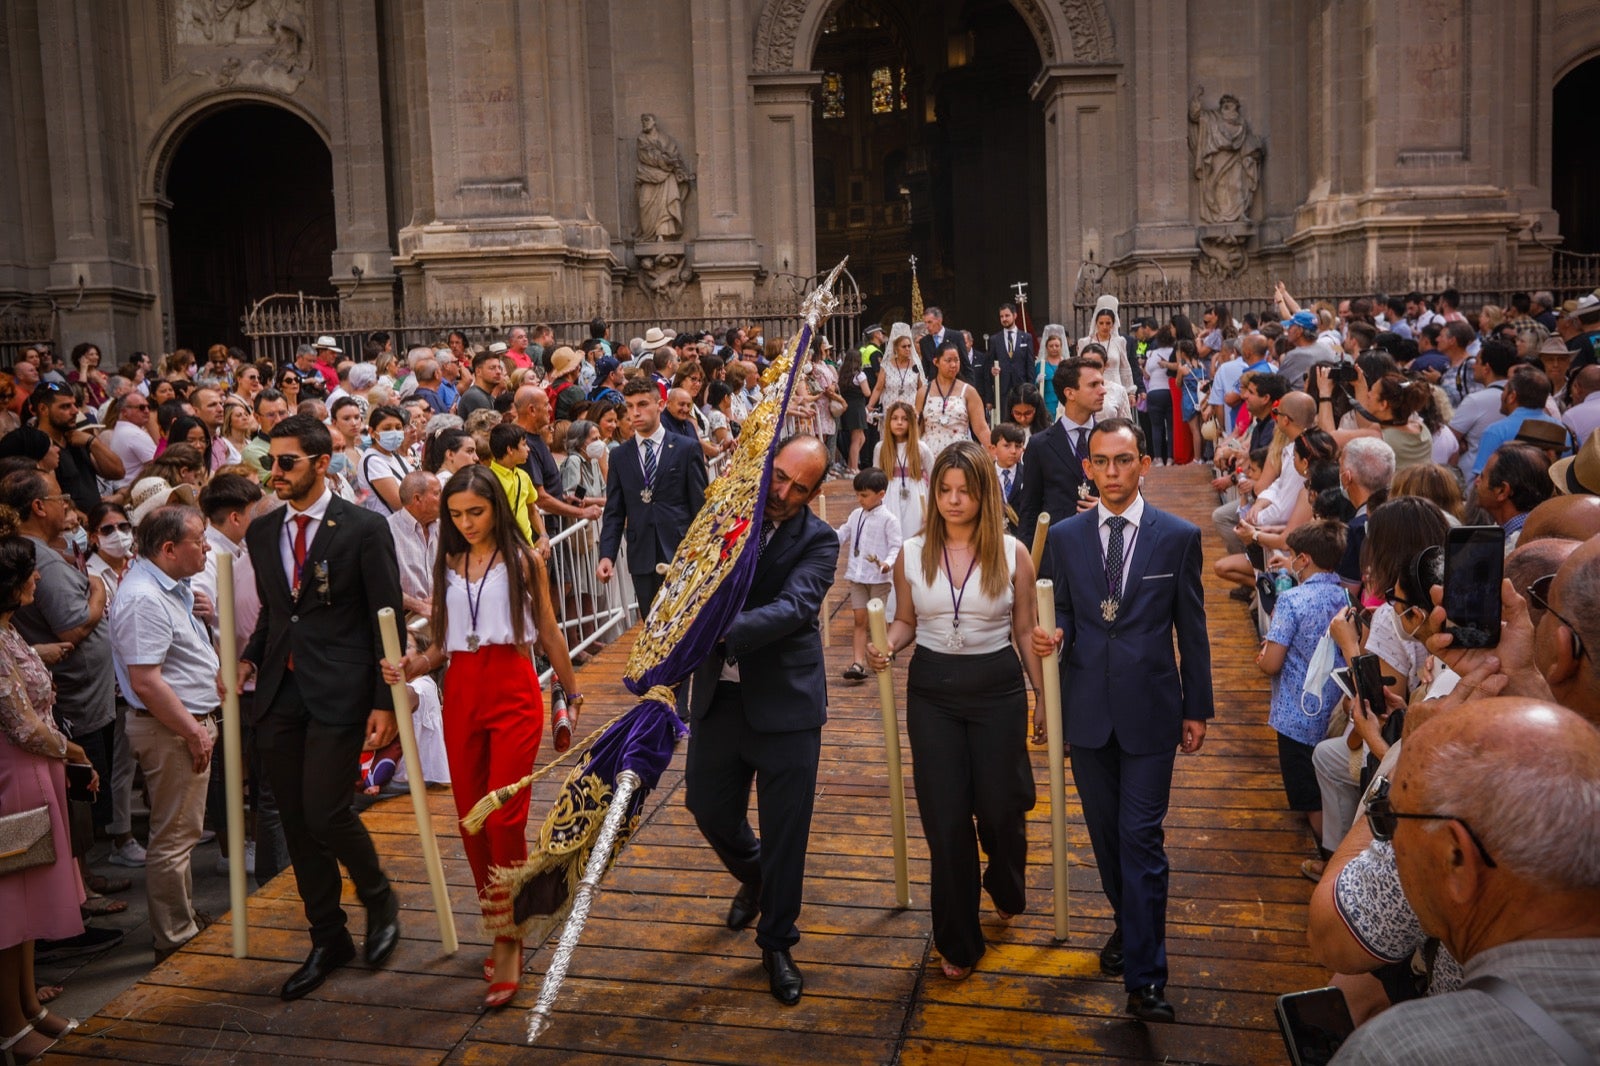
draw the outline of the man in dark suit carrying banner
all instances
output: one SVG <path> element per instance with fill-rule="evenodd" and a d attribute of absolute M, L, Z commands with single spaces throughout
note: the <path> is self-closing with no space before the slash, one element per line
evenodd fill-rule
<path fill-rule="evenodd" d="M 1213 711 L 1210 654 L 1203 599 L 1201 538 L 1198 528 L 1147 503 L 1139 486 L 1150 465 L 1141 430 L 1123 418 L 1100 421 L 1090 433 L 1085 469 L 1100 489 L 1098 504 L 1050 527 L 1042 571 L 1055 580 L 1056 628 L 1053 637 L 1042 628 L 1034 629 L 1034 650 L 1047 655 L 1059 640 L 1063 724 L 1074 776 L 1103 887 L 1115 914 L 1116 929 L 1099 956 L 1103 973 L 1124 978 L 1130 1014 L 1145 1021 L 1173 1021 L 1175 1012 L 1165 997 L 1167 974 L 1165 936 L 1168 872 L 1163 833 L 1176 751 L 1199 752 Z"/>
<path fill-rule="evenodd" d="M 685 771 L 686 804 L 708 842 L 741 885 L 728 911 L 727 926 L 740 930 L 760 916 L 756 936 L 773 995 L 787 1006 L 799 1001 L 804 981 L 789 952 L 799 938 L 797 927 L 827 696 L 818 617 L 835 574 L 839 550 L 837 534 L 808 508 L 820 490 L 829 466 L 827 448 L 816 437 L 802 436 L 784 443 L 775 455 L 762 525 L 754 581 L 724 638 L 693 674 L 686 699 L 690 721 L 690 739 Z M 752 779 L 759 798 L 760 838 L 751 830 L 747 817 Z"/>
<path fill-rule="evenodd" d="M 326 473 L 333 446 L 328 428 L 311 416 L 293 416 L 275 425 L 269 444 L 270 484 L 285 506 L 255 520 L 246 532 L 261 608 L 255 629 L 241 655 L 239 684 L 256 677 L 254 707 L 256 739 L 279 809 L 299 892 L 311 929 L 312 949 L 306 961 L 281 988 L 284 1000 L 298 999 L 319 986 L 330 972 L 353 960 L 355 952 L 341 904 L 340 864 L 344 864 L 367 911 L 366 962 L 375 966 L 385 961 L 399 942 L 398 902 L 367 832 L 351 805 L 361 750 L 367 742 L 380 749 L 397 735 L 392 696 L 377 667 L 383 653 L 376 613 L 385 607 L 404 612 L 395 548 L 386 522 L 374 513 L 338 498 L 327 486 Z"/>

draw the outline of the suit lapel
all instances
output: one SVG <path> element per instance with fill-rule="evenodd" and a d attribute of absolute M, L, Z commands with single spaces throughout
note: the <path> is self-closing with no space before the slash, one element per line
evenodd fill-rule
<path fill-rule="evenodd" d="M 798 515 L 778 526 L 765 550 L 761 553 L 753 586 L 758 585 L 774 572 L 787 573 L 786 557 L 794 548 L 805 522 L 804 515 Z M 786 564 L 780 571 L 780 564 Z M 755 533 L 759 537 L 759 527 Z"/>
<path fill-rule="evenodd" d="M 260 546 L 267 550 L 258 556 L 261 560 L 259 566 L 264 567 L 272 575 L 271 579 L 281 592 L 286 601 L 292 601 L 294 597 L 288 576 L 283 565 L 281 547 L 287 523 L 292 510 L 289 506 L 282 506 L 275 510 L 270 541 Z"/>
<path fill-rule="evenodd" d="M 1059 421 L 1045 432 L 1046 443 L 1057 453 L 1076 480 L 1082 480 L 1081 462 L 1073 451 L 1069 436 L 1064 424 Z"/>
<path fill-rule="evenodd" d="M 1133 554 L 1129 560 L 1124 600 L 1131 600 L 1139 590 L 1139 586 L 1150 567 L 1150 561 L 1154 556 L 1162 534 L 1160 513 L 1146 502 L 1142 521 L 1133 545 Z"/>

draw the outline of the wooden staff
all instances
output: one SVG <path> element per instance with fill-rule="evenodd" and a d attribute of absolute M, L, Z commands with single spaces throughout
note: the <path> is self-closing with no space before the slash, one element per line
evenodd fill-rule
<path fill-rule="evenodd" d="M 1057 941 L 1067 940 L 1070 899 L 1068 878 L 1069 856 L 1067 848 L 1064 749 L 1059 667 L 1059 650 L 1052 652 L 1042 663 L 1043 685 L 1047 733 L 1054 898 L 1054 936 Z M 1039 624 L 1049 632 L 1054 632 L 1056 611 L 1053 581 L 1041 578 L 1036 584 Z"/>
<path fill-rule="evenodd" d="M 223 754 L 228 842 L 230 915 L 233 957 L 241 959 L 248 957 L 247 893 L 245 856 L 246 848 L 244 816 L 242 739 L 238 676 L 238 656 L 234 584 L 233 555 L 219 551 L 217 577 L 221 674 L 225 692 L 222 709 L 223 725 Z"/>
<path fill-rule="evenodd" d="M 406 766 L 409 787 L 442 943 L 446 954 L 455 954 L 459 945 L 440 855 L 428 808 L 423 768 L 414 731 L 410 693 L 403 680 L 390 686 L 397 719 L 398 733 Z M 385 658 L 392 663 L 400 663 L 404 655 L 393 608 L 386 607 L 379 610 L 378 617 Z"/>
<path fill-rule="evenodd" d="M 1002 383 L 1000 374 L 995 374 L 993 378 L 995 402 L 995 426 L 1005 420 L 1002 410 Z"/>
<path fill-rule="evenodd" d="M 1032 560 L 1036 574 L 1039 573 L 1051 519 L 1048 512 L 1042 512 L 1039 516 L 1037 522 L 1031 550 Z"/>
<path fill-rule="evenodd" d="M 896 902 L 900 910 L 910 907 L 905 800 L 898 721 L 894 701 L 892 670 L 885 670 L 877 675 L 890 790 L 892 833 L 895 868 Z M 884 601 L 875 598 L 869 601 L 867 608 L 871 641 L 887 657 L 890 653 Z"/>

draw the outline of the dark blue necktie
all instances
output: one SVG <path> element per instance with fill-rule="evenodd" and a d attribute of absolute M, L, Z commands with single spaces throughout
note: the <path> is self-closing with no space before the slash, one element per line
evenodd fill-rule
<path fill-rule="evenodd" d="M 656 475 L 657 465 L 655 454 L 655 442 L 647 438 L 644 442 L 644 451 L 643 466 L 646 483 L 652 486 Z"/>
<path fill-rule="evenodd" d="M 1124 562 L 1124 529 L 1129 524 L 1126 518 L 1119 516 L 1112 516 L 1107 521 L 1109 533 L 1106 561 L 1106 574 L 1109 598 L 1120 603 Z"/>

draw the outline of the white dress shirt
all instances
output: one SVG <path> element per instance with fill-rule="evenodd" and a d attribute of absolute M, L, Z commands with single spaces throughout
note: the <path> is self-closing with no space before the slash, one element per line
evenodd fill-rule
<path fill-rule="evenodd" d="M 1123 530 L 1124 556 L 1119 594 L 1126 595 L 1127 582 L 1138 541 L 1145 504 L 1140 492 L 1120 516 L 1130 523 Z M 1097 505 L 1096 511 L 1103 566 L 1109 546 L 1110 532 L 1108 520 L 1115 515 L 1102 503 Z"/>
<path fill-rule="evenodd" d="M 131 423 L 118 421 L 107 437 L 107 444 L 124 465 L 125 476 L 113 483 L 115 489 L 128 488 L 137 481 L 143 466 L 155 457 L 156 445 L 146 430 Z"/>
<path fill-rule="evenodd" d="M 653 457 L 658 469 L 662 459 L 664 444 L 668 431 L 664 423 L 658 422 L 655 432 L 648 437 L 643 437 L 635 433 L 635 439 L 638 449 L 638 460 L 642 472 L 644 471 L 645 451 L 645 441 L 651 441 L 653 446 Z"/>
<path fill-rule="evenodd" d="M 404 595 L 414 599 L 431 601 L 433 586 L 432 579 L 437 542 L 438 520 L 425 527 L 404 507 L 387 517 L 397 554 L 401 588 Z"/>
<path fill-rule="evenodd" d="M 1576 438 L 1576 446 L 1580 447 L 1596 429 L 1600 427 L 1600 391 L 1584 399 L 1583 403 L 1570 407 L 1562 420 Z"/>
<path fill-rule="evenodd" d="M 838 530 L 841 549 L 849 553 L 845 572 L 846 580 L 868 585 L 880 585 L 890 581 L 890 574 L 880 569 L 880 564 L 892 567 L 899 553 L 903 538 L 899 519 L 891 510 L 881 504 L 870 510 L 857 507 Z"/>
<path fill-rule="evenodd" d="M 1010 493 L 1015 490 L 1020 479 L 1021 471 L 1021 463 L 1020 458 L 1017 463 L 1009 468 L 1002 467 L 996 462 L 996 471 L 1002 492 L 1003 501 L 1009 501 Z M 1007 477 L 1009 473 L 1010 485 L 1007 484 Z"/>
<path fill-rule="evenodd" d="M 302 515 L 311 518 L 306 531 L 307 556 L 333 497 L 324 480 L 321 495 L 303 511 L 297 511 L 292 504 L 285 508 L 285 513 L 280 556 L 286 578 L 292 590 L 294 586 L 295 566 L 294 546 L 297 535 L 298 525 L 294 518 Z"/>

